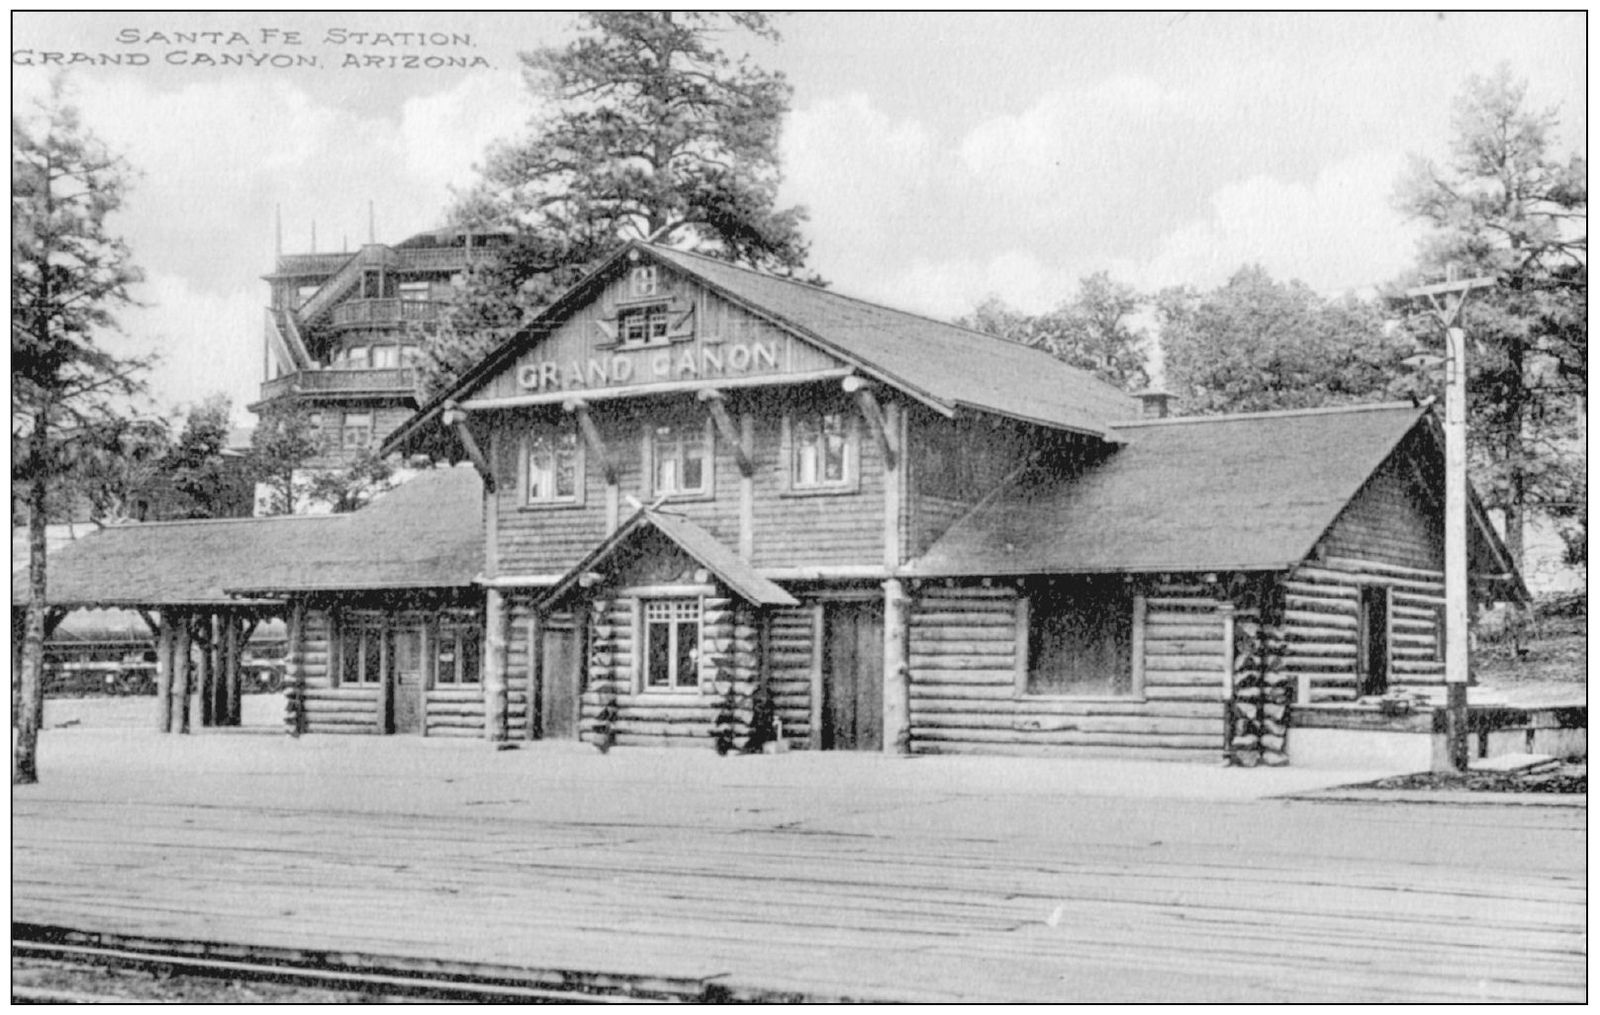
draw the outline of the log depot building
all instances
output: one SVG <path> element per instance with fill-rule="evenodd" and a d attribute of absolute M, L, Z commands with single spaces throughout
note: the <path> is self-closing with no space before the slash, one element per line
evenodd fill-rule
<path fill-rule="evenodd" d="M 1442 443 L 1432 411 L 1405 404 L 1200 418 L 1148 418 L 1137 400 L 1037 350 L 685 252 L 631 243 L 387 439 L 386 453 L 448 447 L 464 465 L 422 477 L 369 507 L 389 534 L 334 563 L 288 559 L 239 565 L 229 595 L 285 603 L 292 618 L 290 721 L 297 730 L 450 733 L 627 744 L 753 747 L 774 737 L 801 748 L 1211 758 L 1241 743 L 1275 761 L 1326 726 L 1429 732 L 1443 694 Z M 1502 545 L 1473 500 L 1472 585 L 1479 601 L 1526 597 Z M 447 530 L 475 541 L 482 558 L 433 578 L 424 539 Z M 1410 702 L 1410 725 L 1376 717 L 1379 696 Z M 396 517 L 423 512 L 410 540 Z"/>

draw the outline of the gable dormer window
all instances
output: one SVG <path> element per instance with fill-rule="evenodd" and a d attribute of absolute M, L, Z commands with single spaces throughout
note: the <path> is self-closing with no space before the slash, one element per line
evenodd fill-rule
<path fill-rule="evenodd" d="M 619 314 L 617 325 L 617 336 L 622 348 L 638 348 L 665 344 L 669 341 L 670 319 L 668 307 L 663 303 L 649 306 L 628 309 Z"/>
<path fill-rule="evenodd" d="M 653 265 L 640 265 L 633 268 L 630 273 L 630 294 L 632 298 L 646 298 L 658 295 L 659 291 L 659 278 L 657 267 Z"/>

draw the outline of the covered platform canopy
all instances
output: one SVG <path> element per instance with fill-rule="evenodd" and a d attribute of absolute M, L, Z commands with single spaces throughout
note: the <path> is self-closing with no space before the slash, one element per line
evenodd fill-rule
<path fill-rule="evenodd" d="M 198 677 L 202 725 L 238 725 L 240 714 L 240 659 L 242 646 L 261 619 L 286 614 L 285 598 L 313 592 L 469 586 L 482 568 L 483 550 L 481 485 L 470 467 L 430 470 L 351 514 L 144 523 L 105 528 L 54 549 L 48 558 L 46 636 L 71 610 L 118 608 L 138 611 L 156 639 L 160 729 L 187 731 L 191 678 Z M 13 574 L 12 609 L 19 612 L 28 602 L 26 570 Z"/>

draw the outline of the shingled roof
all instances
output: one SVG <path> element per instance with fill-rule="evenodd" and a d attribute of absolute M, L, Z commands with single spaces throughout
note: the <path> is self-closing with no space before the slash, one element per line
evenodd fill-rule
<path fill-rule="evenodd" d="M 113 607 L 201 606 L 239 601 L 240 592 L 259 597 L 288 591 L 467 586 L 482 571 L 484 546 L 480 481 L 469 467 L 426 471 L 353 514 L 188 521 L 117 526 L 96 532 L 53 551 L 48 560 L 48 598 L 51 605 Z M 12 600 L 15 605 L 27 601 L 26 573 L 13 576 Z"/>
<path fill-rule="evenodd" d="M 1063 573 L 1252 570 L 1280 570 L 1301 562 L 1371 476 L 1429 412 L 1407 404 L 1144 421 L 1118 426 L 1127 443 L 1075 476 L 1045 477 L 1045 464 L 1016 477 L 947 531 L 912 566 L 913 573 L 929 576 Z"/>
<path fill-rule="evenodd" d="M 735 304 L 786 329 L 876 378 L 946 410 L 970 408 L 1116 441 L 1111 424 L 1139 417 L 1138 402 L 1118 389 L 1044 352 L 976 331 L 839 294 L 828 289 L 743 268 L 716 259 L 636 241 L 619 250 L 512 338 L 463 375 L 455 388 L 439 395 L 393 432 L 383 446 L 384 453 L 406 451 L 425 435 L 447 402 L 466 399 L 566 317 L 588 303 L 630 254 L 648 255 L 697 280 Z"/>

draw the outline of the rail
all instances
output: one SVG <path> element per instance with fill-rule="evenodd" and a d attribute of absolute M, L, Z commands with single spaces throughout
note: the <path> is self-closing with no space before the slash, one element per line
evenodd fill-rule
<path fill-rule="evenodd" d="M 359 370 L 306 370 L 265 381 L 261 387 L 261 401 L 268 401 L 290 394 L 383 394 L 414 395 L 417 387 L 416 369 L 409 367 Z"/>
<path fill-rule="evenodd" d="M 34 961 L 84 967 L 143 970 L 159 974 L 260 982 L 354 993 L 366 998 L 505 1003 L 715 1003 L 736 1000 L 770 1000 L 763 996 L 737 998 L 723 985 L 700 979 L 523 968 L 335 952 L 111 935 L 54 926 L 13 922 L 12 962 Z M 20 995 L 13 986 L 13 1000 L 69 1000 L 47 996 L 51 991 L 27 984 Z"/>
<path fill-rule="evenodd" d="M 447 303 L 436 301 L 387 298 L 383 299 L 352 299 L 338 305 L 333 310 L 331 321 L 333 328 L 343 328 L 418 323 L 426 324 L 438 322 Z"/>

